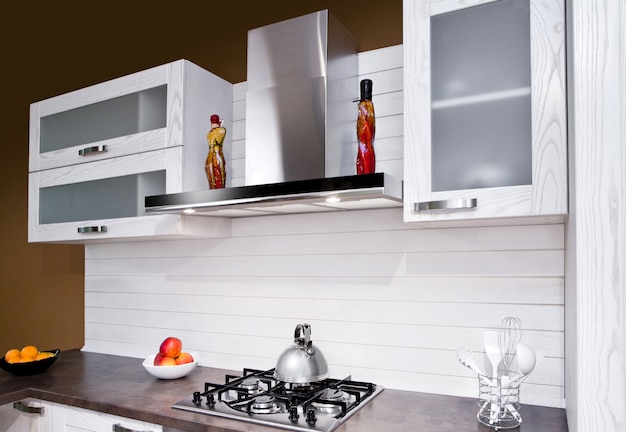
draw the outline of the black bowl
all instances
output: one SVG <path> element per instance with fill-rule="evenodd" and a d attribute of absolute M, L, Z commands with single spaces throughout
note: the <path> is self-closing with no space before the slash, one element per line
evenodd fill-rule
<path fill-rule="evenodd" d="M 30 375 L 40 373 L 42 372 L 52 365 L 60 355 L 60 349 L 56 349 L 52 350 L 41 351 L 43 352 L 50 352 L 54 354 L 54 356 L 39 360 L 35 360 L 30 362 L 18 363 L 7 363 L 3 356 L 0 359 L 0 367 L 6 371 L 15 375 Z"/>

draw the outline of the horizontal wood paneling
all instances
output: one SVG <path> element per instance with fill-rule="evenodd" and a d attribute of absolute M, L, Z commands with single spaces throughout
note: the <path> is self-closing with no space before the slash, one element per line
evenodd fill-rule
<path fill-rule="evenodd" d="M 329 362 L 332 375 L 372 381 L 389 388 L 476 397 L 478 393 L 477 377 L 457 362 L 456 348 L 465 345 L 483 359 L 482 332 L 496 328 L 505 315 L 520 316 L 524 328 L 523 341 L 547 354 L 544 362 L 522 386 L 522 402 L 563 407 L 563 329 L 563 224 L 424 229 L 421 225 L 402 223 L 402 208 L 234 219 L 231 236 L 222 238 L 87 245 L 85 251 L 85 350 L 141 357 L 151 354 L 165 337 L 175 335 L 182 339 L 186 349 L 200 352 L 202 365 L 238 370 L 244 367 L 269 368 L 292 341 L 295 324 L 310 322 L 313 340 Z M 377 113 L 377 156 L 381 166 L 402 167 L 402 63 L 401 46 L 359 54 L 359 74 L 373 78 Z M 245 115 L 245 82 L 234 85 L 233 159 L 230 164 L 234 183 L 244 183 Z"/>
<path fill-rule="evenodd" d="M 559 407 L 563 402 L 563 226 L 559 225 L 434 229 L 416 229 L 402 222 L 402 209 L 371 211 L 387 222 L 378 229 L 369 227 L 370 218 L 355 218 L 353 213 L 334 213 L 241 219 L 233 226 L 233 238 L 115 244 L 89 245 L 86 250 L 86 349 L 141 357 L 152 352 L 164 337 L 173 333 L 182 338 L 189 349 L 201 352 L 204 365 L 229 368 L 270 367 L 283 349 L 290 344 L 295 324 L 308 321 L 313 327 L 313 337 L 326 356 L 333 370 L 343 373 L 361 372 L 363 380 L 378 376 L 381 385 L 396 388 L 471 396 L 476 395 L 476 378 L 456 361 L 455 348 L 464 345 L 483 357 L 482 332 L 495 328 L 504 315 L 517 315 L 523 320 L 525 342 L 545 352 L 547 358 L 524 386 L 525 401 Z M 308 227 L 299 234 L 297 227 Z"/>
<path fill-rule="evenodd" d="M 231 187 L 245 186 L 245 119 L 247 82 L 233 84 L 233 121 L 231 133 L 232 141 L 231 161 L 227 161 L 227 175 L 231 180 Z"/>

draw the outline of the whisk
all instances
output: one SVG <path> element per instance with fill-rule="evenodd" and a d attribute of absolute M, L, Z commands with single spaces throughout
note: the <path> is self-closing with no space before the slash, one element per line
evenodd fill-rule
<path fill-rule="evenodd" d="M 522 335 L 521 322 L 518 317 L 508 316 L 503 318 L 498 333 L 498 343 L 504 369 L 503 373 L 508 376 L 511 370 L 511 366 L 516 355 L 518 345 Z"/>

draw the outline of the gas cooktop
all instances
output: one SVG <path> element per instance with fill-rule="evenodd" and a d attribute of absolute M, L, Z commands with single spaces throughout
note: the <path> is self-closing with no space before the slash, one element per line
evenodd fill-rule
<path fill-rule="evenodd" d="M 318 382 L 304 383 L 289 383 L 276 380 L 273 376 L 274 369 L 266 370 L 244 369 L 242 375 L 226 375 L 224 384 L 205 383 L 203 388 L 174 404 L 173 408 L 271 426 L 296 431 L 309 431 L 329 432 L 335 429 L 359 409 L 381 392 L 384 388 L 371 383 L 354 381 L 349 377 L 342 379 L 325 379 Z"/>

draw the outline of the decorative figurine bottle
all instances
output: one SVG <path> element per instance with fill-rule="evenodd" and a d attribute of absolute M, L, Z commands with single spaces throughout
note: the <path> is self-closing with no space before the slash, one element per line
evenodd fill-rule
<path fill-rule="evenodd" d="M 356 174 L 370 174 L 375 172 L 375 153 L 374 148 L 375 124 L 375 117 L 374 106 L 372 100 L 372 81 L 369 79 L 365 79 L 360 82 L 360 99 L 358 103 L 357 133 L 358 145 L 356 164 Z"/>
<path fill-rule="evenodd" d="M 211 128 L 207 135 L 207 140 L 209 147 L 209 152 L 206 159 L 205 165 L 205 169 L 209 183 L 210 189 L 217 189 L 225 187 L 226 179 L 226 164 L 222 149 L 224 140 L 226 133 L 226 129 L 220 125 L 222 122 L 218 115 L 214 114 L 210 116 Z"/>

